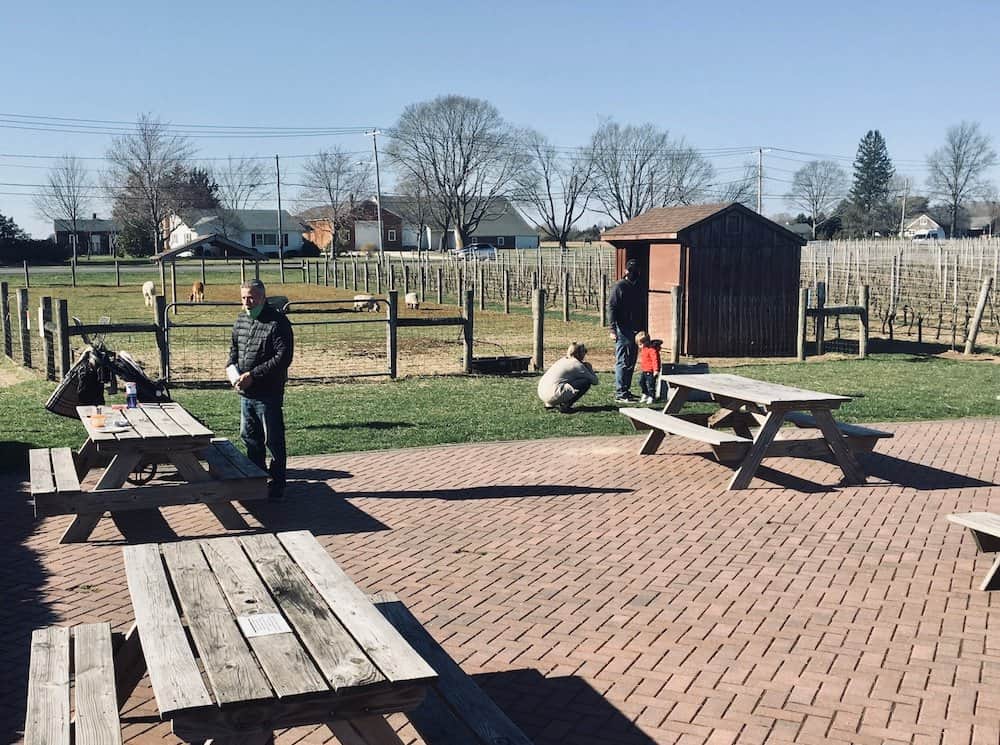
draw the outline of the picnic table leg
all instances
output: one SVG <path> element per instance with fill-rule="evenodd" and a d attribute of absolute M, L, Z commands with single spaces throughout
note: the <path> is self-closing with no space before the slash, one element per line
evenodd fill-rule
<path fill-rule="evenodd" d="M 690 390 L 676 385 L 671 387 L 671 391 L 662 413 L 671 414 L 679 413 L 689 396 Z"/>
<path fill-rule="evenodd" d="M 114 456 L 96 486 L 94 490 L 119 488 L 124 484 L 127 477 L 138 462 L 140 458 L 139 452 L 134 450 L 124 450 Z M 60 539 L 60 543 L 83 542 L 87 540 L 103 516 L 105 511 L 99 511 L 77 514 Z"/>
<path fill-rule="evenodd" d="M 825 409 L 818 409 L 811 412 L 816 421 L 845 477 L 845 484 L 864 484 L 866 480 L 864 471 L 847 445 L 829 410 Z"/>
<path fill-rule="evenodd" d="M 650 429 L 644 442 L 639 451 L 640 455 L 646 455 L 655 453 L 665 437 L 666 432 L 656 429 Z"/>
<path fill-rule="evenodd" d="M 1000 556 L 997 556 L 990 569 L 980 586 L 980 591 L 992 591 L 1000 589 Z"/>
<path fill-rule="evenodd" d="M 76 454 L 75 463 L 78 478 L 82 480 L 92 468 L 96 466 L 99 459 L 97 451 L 96 444 L 88 437 L 84 442 Z"/>
<path fill-rule="evenodd" d="M 147 668 L 144 656 L 140 644 L 138 628 L 134 623 L 125 636 L 123 644 L 116 652 L 114 666 L 119 710 L 123 707 L 146 672 Z"/>
<path fill-rule="evenodd" d="M 734 490 L 745 489 L 749 484 L 757 470 L 767 450 L 781 426 L 784 416 L 784 411 L 772 410 L 767 414 L 757 435 L 745 458 L 730 481 L 727 489 Z"/>
<path fill-rule="evenodd" d="M 211 480 L 211 475 L 201 465 L 194 453 L 187 451 L 170 453 L 170 460 L 177 468 L 181 476 L 190 482 L 195 483 Z M 205 504 L 226 530 L 243 530 L 250 527 L 246 521 L 231 502 L 217 502 Z"/>
<path fill-rule="evenodd" d="M 327 723 L 328 727 L 338 739 L 342 745 L 403 745 L 402 741 L 383 716 L 374 716 L 352 718 L 348 720 L 335 720 Z"/>

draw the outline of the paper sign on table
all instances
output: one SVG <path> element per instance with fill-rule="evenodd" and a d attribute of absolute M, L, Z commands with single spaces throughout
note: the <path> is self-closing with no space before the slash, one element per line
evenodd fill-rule
<path fill-rule="evenodd" d="M 291 629 L 281 614 L 265 613 L 261 614 L 246 615 L 237 617 L 238 623 L 245 636 L 249 638 L 284 633 L 290 633 Z"/>

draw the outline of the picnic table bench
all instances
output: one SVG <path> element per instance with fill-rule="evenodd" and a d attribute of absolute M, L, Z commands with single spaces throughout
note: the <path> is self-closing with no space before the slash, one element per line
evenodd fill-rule
<path fill-rule="evenodd" d="M 248 526 L 230 502 L 266 498 L 267 474 L 251 462 L 226 439 L 214 437 L 214 433 L 176 403 L 148 404 L 120 411 L 127 424 L 114 425 L 119 413 L 108 408 L 105 426 L 95 425 L 96 406 L 76 407 L 88 436 L 76 455 L 67 448 L 33 449 L 29 454 L 32 493 L 37 517 L 71 514 L 76 516 L 61 538 L 61 543 L 85 541 L 107 511 L 119 526 L 149 520 L 151 513 L 163 507 L 198 503 L 205 504 L 227 528 L 240 529 Z M 167 483 L 145 483 L 146 479 L 133 477 L 156 464 L 174 465 L 181 479 Z M 104 465 L 104 469 L 94 489 L 82 489 L 81 481 L 91 469 Z M 125 487 L 126 480 L 137 480 L 137 486 Z"/>
<path fill-rule="evenodd" d="M 35 630 L 32 634 L 24 741 L 25 745 L 118 745 L 122 742 L 118 700 L 116 694 L 112 634 L 108 623 L 82 624 L 71 628 L 53 626 Z M 74 715 L 71 720 L 71 690 L 75 693 Z"/>
<path fill-rule="evenodd" d="M 978 551 L 984 553 L 993 553 L 1000 552 L 1000 515 L 987 512 L 974 512 L 970 513 L 956 513 L 947 515 L 947 520 L 969 529 L 975 542 Z M 980 586 L 980 590 L 989 591 L 1000 589 L 1000 555 L 998 555 Z"/>
<path fill-rule="evenodd" d="M 865 473 L 853 453 L 871 451 L 879 440 L 893 437 L 892 433 L 835 421 L 831 412 L 852 399 L 846 396 L 823 393 L 726 374 L 665 375 L 672 391 L 662 413 L 633 407 L 620 410 L 636 428 L 651 430 L 639 451 L 641 455 L 654 454 L 667 434 L 675 434 L 709 444 L 720 462 L 738 465 L 728 489 L 743 489 L 747 487 L 765 457 L 833 458 L 844 474 L 844 484 L 865 483 Z M 708 417 L 706 426 L 687 421 L 680 412 L 695 391 L 707 393 L 720 409 Z M 781 437 L 780 430 L 785 420 L 804 429 L 818 429 L 823 436 L 810 439 Z M 731 428 L 734 434 L 719 432 L 722 427 Z"/>

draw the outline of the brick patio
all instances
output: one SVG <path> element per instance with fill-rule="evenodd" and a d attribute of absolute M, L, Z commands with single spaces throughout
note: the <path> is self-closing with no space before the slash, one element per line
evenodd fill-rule
<path fill-rule="evenodd" d="M 654 456 L 638 457 L 639 437 L 575 438 L 293 458 L 288 503 L 254 509 L 251 522 L 269 531 L 310 529 L 363 589 L 395 591 L 442 644 L 538 745 L 682 743 L 1000 743 L 1000 597 L 976 589 L 993 557 L 977 556 L 971 536 L 943 518 L 949 511 L 1000 511 L 1000 419 L 890 425 L 896 436 L 864 461 L 873 476 L 864 487 L 837 488 L 839 471 L 824 462 L 773 460 L 747 492 L 724 491 L 730 471 L 706 457 L 697 444 L 672 438 Z M 126 631 L 132 616 L 121 561 L 122 537 L 106 519 L 87 545 L 57 546 L 69 517 L 36 523 L 14 478 L 0 484 L 4 560 L 0 569 L 3 680 L 0 684 L 0 741 L 16 740 L 22 725 L 30 629 L 46 624 L 107 620 Z M 142 684 L 127 706 L 126 734 L 132 742 L 175 742 L 167 727 L 156 723 L 150 688 Z M 220 530 L 203 507 L 167 509 L 167 521 L 181 539 L 216 535 Z M 283 732 L 280 743 L 333 742 L 326 729 Z"/>

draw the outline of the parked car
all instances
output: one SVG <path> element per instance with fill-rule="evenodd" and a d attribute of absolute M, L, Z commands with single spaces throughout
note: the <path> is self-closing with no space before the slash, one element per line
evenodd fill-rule
<path fill-rule="evenodd" d="M 492 260 L 496 260 L 497 256 L 497 248 L 491 244 L 479 243 L 474 243 L 463 247 L 453 249 L 451 252 L 452 257 L 458 259 Z"/>

